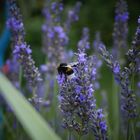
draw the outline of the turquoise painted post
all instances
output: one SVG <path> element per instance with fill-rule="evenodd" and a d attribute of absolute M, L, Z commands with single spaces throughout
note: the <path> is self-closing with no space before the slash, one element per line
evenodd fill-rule
<path fill-rule="evenodd" d="M 9 29 L 5 26 L 4 30 L 1 36 L 0 37 L 0 67 L 3 65 L 4 61 L 4 57 L 6 49 L 7 49 L 10 37 L 10 33 Z"/>
<path fill-rule="evenodd" d="M 10 32 L 6 25 L 6 22 L 5 22 L 5 27 L 4 25 L 3 31 L 0 37 L 0 67 L 3 65 L 4 61 L 4 56 L 6 49 L 7 49 L 10 38 Z M 3 13 L 5 17 L 5 21 L 6 21 L 7 21 L 8 17 L 8 5 L 6 1 L 4 5 L 5 9 L 4 7 L 4 12 Z"/>

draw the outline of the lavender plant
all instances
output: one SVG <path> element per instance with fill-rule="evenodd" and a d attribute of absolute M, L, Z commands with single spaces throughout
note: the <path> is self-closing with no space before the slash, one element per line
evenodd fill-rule
<path fill-rule="evenodd" d="M 20 81 L 19 76 L 20 78 L 19 74 L 20 68 L 19 64 L 16 59 L 15 57 L 12 58 L 7 60 L 5 66 L 3 68 L 3 73 L 5 73 L 9 79 L 16 88 L 20 89 Z"/>
<path fill-rule="evenodd" d="M 7 22 L 7 25 L 10 29 L 12 33 L 12 41 L 13 45 L 12 50 L 13 48 L 13 54 L 19 62 L 22 67 L 23 71 L 24 71 L 24 75 L 29 84 L 33 87 L 36 87 L 37 83 L 41 80 L 40 75 L 40 74 L 37 67 L 36 68 L 35 64 L 34 60 L 33 60 L 31 55 L 32 51 L 25 41 L 25 34 L 24 27 L 21 15 L 19 10 L 16 4 L 16 1 L 14 0 L 8 0 L 9 4 L 10 10 L 9 8 L 10 16 L 10 17 Z"/>
<path fill-rule="evenodd" d="M 47 60 L 53 68 L 52 69 L 57 66 L 58 63 L 63 62 L 67 59 L 66 55 L 67 55 L 66 51 L 66 47 L 68 44 L 69 39 L 68 36 L 69 31 L 66 30 L 70 30 L 70 27 L 73 22 L 78 20 L 79 18 L 79 16 L 78 15 L 81 3 L 80 2 L 76 3 L 75 7 L 71 10 L 68 13 L 68 19 L 64 22 L 62 21 L 63 5 L 62 3 L 58 2 L 47 1 L 47 7 L 44 8 L 43 12 L 46 20 L 42 27 L 43 35 L 43 52 L 46 54 Z M 52 66 L 53 65 L 55 66 Z"/>
<path fill-rule="evenodd" d="M 115 15 L 116 13 L 115 18 L 114 28 L 113 35 L 113 48 L 112 53 L 114 57 L 115 61 L 117 58 L 117 60 L 121 60 L 122 54 L 123 56 L 122 52 L 128 48 L 127 45 L 128 28 L 128 22 L 129 14 L 127 10 L 127 3 L 123 0 L 119 0 L 117 3 L 116 8 Z"/>
<path fill-rule="evenodd" d="M 95 87 L 96 89 L 100 89 L 100 85 L 99 80 L 101 76 L 100 74 L 100 70 L 102 65 L 102 61 L 98 54 L 98 48 L 101 42 L 100 33 L 101 32 L 96 32 L 95 40 L 93 42 L 93 47 L 94 53 L 96 56 L 96 65 L 97 73 L 98 73 L 96 77 L 96 82 Z"/>
<path fill-rule="evenodd" d="M 86 52 L 85 52 L 88 47 L 89 49 L 89 43 L 87 40 L 87 36 L 88 32 L 87 28 L 84 28 L 83 32 L 83 36 L 81 40 L 79 41 L 78 45 L 78 49 L 77 58 L 78 66 L 74 69 L 75 73 L 75 77 L 71 79 L 67 79 L 62 73 L 62 75 L 58 75 L 58 81 L 60 89 L 59 94 L 60 107 L 63 117 L 63 127 L 69 129 L 69 131 L 75 130 L 78 134 L 80 136 L 84 135 L 89 133 L 90 130 L 94 130 L 93 131 L 95 138 L 95 139 L 99 139 L 103 140 L 107 139 L 107 127 L 106 123 L 104 119 L 104 116 L 102 112 L 102 109 L 97 109 L 96 104 L 96 100 L 94 96 L 94 81 L 96 78 L 96 66 L 95 68 L 96 63 L 95 60 L 96 60 L 95 56 L 87 56 Z"/>
<path fill-rule="evenodd" d="M 124 104 L 122 108 L 127 112 L 125 112 L 128 119 L 131 118 L 135 118 L 137 116 L 136 109 L 136 105 L 135 103 L 136 99 L 133 87 L 131 86 L 135 83 L 130 83 L 134 81 L 132 81 L 131 77 L 134 78 L 133 75 L 136 73 L 138 73 L 139 69 L 137 66 L 138 66 L 139 52 L 140 51 L 139 44 L 139 36 L 140 24 L 140 20 L 138 17 L 138 28 L 137 28 L 134 40 L 132 41 L 132 45 L 131 49 L 128 50 L 127 54 L 129 61 L 129 63 L 127 67 L 123 67 L 125 68 L 121 71 L 120 65 L 118 61 L 113 62 L 113 57 L 106 49 L 104 45 L 104 44 L 101 43 L 99 47 L 99 51 L 101 55 L 106 62 L 107 64 L 111 69 L 114 74 L 116 81 L 120 84 L 121 88 L 121 93 L 124 98 L 123 97 L 124 101 L 125 99 Z"/>
<path fill-rule="evenodd" d="M 46 69 L 44 73 L 43 71 L 43 78 L 44 76 L 41 86 L 41 90 L 43 87 L 43 93 L 44 91 L 42 98 L 43 96 L 51 101 L 49 102 L 52 103 L 56 86 L 56 68 L 58 64 L 72 58 L 72 55 L 71 57 L 67 57 L 73 54 L 66 50 L 66 46 L 67 46 L 69 41 L 68 34 L 69 33 L 67 30 L 66 26 L 69 26 L 69 30 L 72 23 L 78 20 L 78 14 L 80 6 L 80 3 L 78 2 L 75 7 L 71 10 L 69 11 L 67 19 L 69 20 L 63 21 L 62 18 L 64 10 L 63 3 L 58 1 L 51 1 L 47 0 L 45 8 L 43 9 L 43 13 L 45 17 L 45 22 L 42 27 L 43 37 L 43 54 L 44 52 L 46 56 L 46 60 L 45 65 L 42 65 L 41 68 Z M 40 93 L 40 91 L 37 92 Z M 46 91 L 47 89 L 47 93 Z"/>
<path fill-rule="evenodd" d="M 138 74 L 139 68 L 137 67 L 139 62 L 137 61 L 139 58 L 140 53 L 139 40 L 140 32 L 139 34 L 140 24 L 140 18 L 138 18 L 138 27 L 136 31 L 134 40 L 132 41 L 132 45 L 131 49 L 129 49 L 127 53 L 128 59 L 129 61 L 128 66 L 124 67 L 123 70 L 121 70 L 119 62 L 116 60 L 114 63 L 113 57 L 106 49 L 104 45 L 104 44 L 101 43 L 99 47 L 99 51 L 101 55 L 105 61 L 112 71 L 114 75 L 116 81 L 117 81 L 121 88 L 122 102 L 121 107 L 123 111 L 123 116 L 125 113 L 125 118 L 127 121 L 128 127 L 130 127 L 130 120 L 133 124 L 132 120 L 135 120 L 133 119 L 137 118 L 137 111 L 136 96 L 134 86 L 135 75 Z M 135 138 L 134 126 L 132 124 L 132 130 L 134 140 Z M 130 134 L 128 134 L 129 136 L 127 137 L 130 137 Z M 130 133 L 129 131 L 126 133 Z"/>

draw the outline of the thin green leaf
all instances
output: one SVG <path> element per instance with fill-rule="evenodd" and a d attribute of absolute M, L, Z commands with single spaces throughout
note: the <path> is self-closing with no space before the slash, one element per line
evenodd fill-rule
<path fill-rule="evenodd" d="M 0 92 L 7 102 L 10 107 L 12 108 L 14 113 L 19 121 L 22 125 L 24 129 L 33 140 L 48 140 L 46 139 L 55 140 L 60 140 L 60 139 L 54 132 L 40 115 L 35 110 L 19 91 L 15 89 L 12 85 L 3 74 L 0 73 Z"/>

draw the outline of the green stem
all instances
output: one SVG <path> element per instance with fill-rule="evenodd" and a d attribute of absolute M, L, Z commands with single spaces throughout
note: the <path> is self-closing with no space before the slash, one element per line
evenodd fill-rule
<path fill-rule="evenodd" d="M 134 127 L 134 123 L 135 122 L 131 121 L 131 125 L 132 131 L 133 140 L 136 140 Z"/>
<path fill-rule="evenodd" d="M 78 140 L 81 140 L 81 135 L 79 133 L 78 138 Z"/>
<path fill-rule="evenodd" d="M 119 91 L 118 86 L 117 86 L 115 81 L 113 76 L 112 82 L 113 80 L 112 93 L 112 115 L 113 119 L 112 117 L 113 122 L 113 126 L 111 127 L 113 127 L 113 131 L 112 134 L 113 140 L 118 140 L 119 138 L 119 96 L 118 95 Z"/>
<path fill-rule="evenodd" d="M 130 136 L 129 130 L 130 132 L 130 127 L 129 120 L 128 120 L 127 133 L 127 135 L 126 140 L 129 140 L 130 138 L 130 137 L 129 134 Z"/>
<path fill-rule="evenodd" d="M 71 135 L 72 137 L 71 132 L 71 131 L 68 131 L 68 140 L 72 140 Z"/>
<path fill-rule="evenodd" d="M 34 97 L 38 96 L 36 94 L 36 87 L 33 87 L 32 91 L 33 93 L 33 97 Z"/>

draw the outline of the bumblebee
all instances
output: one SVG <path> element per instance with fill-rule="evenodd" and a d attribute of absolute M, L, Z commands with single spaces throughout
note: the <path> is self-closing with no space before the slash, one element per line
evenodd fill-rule
<path fill-rule="evenodd" d="M 66 77 L 66 78 L 70 79 L 74 77 L 75 76 L 74 71 L 74 67 L 76 67 L 78 63 L 74 62 L 76 63 L 72 63 L 68 64 L 66 63 L 62 63 L 57 67 L 58 73 L 58 74 L 62 75 L 63 73 Z"/>

